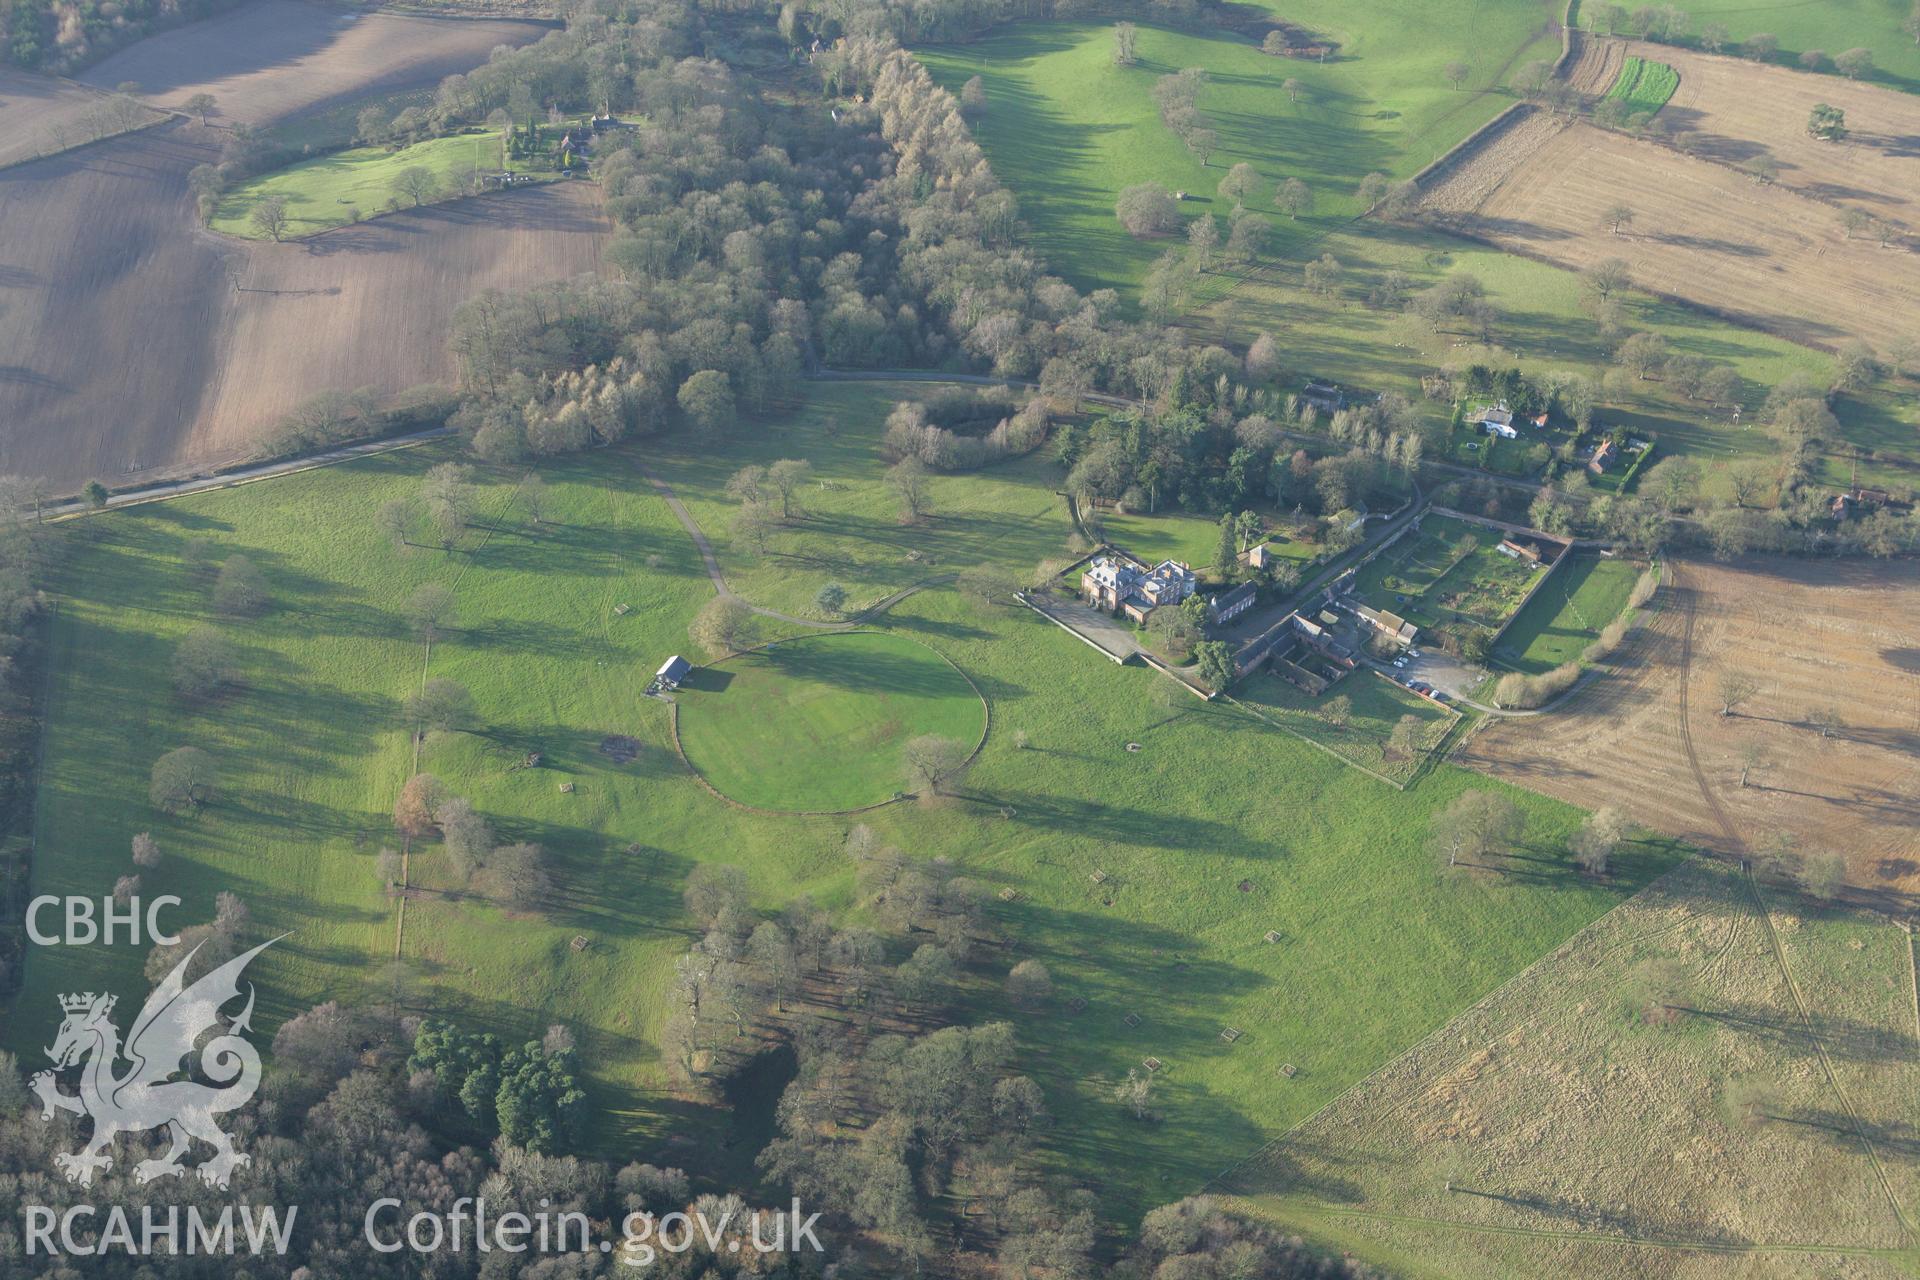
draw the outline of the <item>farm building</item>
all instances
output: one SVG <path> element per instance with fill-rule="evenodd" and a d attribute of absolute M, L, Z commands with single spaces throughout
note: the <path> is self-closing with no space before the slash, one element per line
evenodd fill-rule
<path fill-rule="evenodd" d="M 656 684 L 665 689 L 676 689 L 691 671 L 691 665 L 682 656 L 674 655 L 664 662 L 656 674 Z"/>
<path fill-rule="evenodd" d="M 1178 605 L 1194 593 L 1198 582 L 1189 565 L 1168 559 L 1149 569 L 1139 562 L 1119 555 L 1097 556 L 1082 577 L 1082 596 L 1090 605 L 1109 612 L 1120 611 L 1137 623 L 1144 623 L 1154 609 L 1167 605 Z"/>
<path fill-rule="evenodd" d="M 1225 593 L 1211 597 L 1208 602 L 1208 621 L 1215 625 L 1220 625 L 1228 622 L 1244 613 L 1254 605 L 1257 594 L 1255 584 L 1247 581 Z"/>
<path fill-rule="evenodd" d="M 1243 675 L 1263 667 L 1314 696 L 1319 696 L 1358 666 L 1352 647 L 1337 638 L 1333 630 L 1295 612 L 1241 647 L 1235 655 L 1236 675 Z"/>
<path fill-rule="evenodd" d="M 1411 646 L 1417 638 L 1417 627 L 1400 616 L 1387 611 L 1377 610 L 1365 605 L 1354 605 L 1354 612 L 1382 635 L 1403 647 Z"/>

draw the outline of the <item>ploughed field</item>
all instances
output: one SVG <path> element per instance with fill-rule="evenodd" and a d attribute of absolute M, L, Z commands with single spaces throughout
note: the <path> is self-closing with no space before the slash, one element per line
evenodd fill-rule
<path fill-rule="evenodd" d="M 79 79 L 109 91 L 126 82 L 137 83 L 142 99 L 163 109 L 180 110 L 195 93 L 210 92 L 219 103 L 215 121 L 259 126 L 345 100 L 436 82 L 485 62 L 494 46 L 527 44 L 543 35 L 543 25 L 513 20 L 455 21 L 381 13 L 363 14 L 297 0 L 261 0 L 220 17 L 155 35 L 93 65 Z"/>
<path fill-rule="evenodd" d="M 1678 563 L 1618 658 L 1619 673 L 1587 685 L 1552 715 L 1490 722 L 1463 750 L 1462 763 L 1586 808 L 1617 804 L 1652 829 L 1734 856 L 1787 858 L 1833 854 L 1845 857 L 1854 889 L 1906 900 L 1920 885 L 1920 639 L 1920 566 L 1910 561 L 1795 561 L 1755 558 L 1730 564 Z M 1753 693 L 1724 716 L 1723 680 L 1750 680 Z M 1838 724 L 1824 736 L 1818 722 L 1831 710 Z"/>
<path fill-rule="evenodd" d="M 247 457 L 283 414 L 320 391 L 371 388 L 391 393 L 451 376 L 445 338 L 453 308 L 480 289 L 519 287 L 593 269 L 603 232 L 595 190 L 518 192 L 400 215 L 299 246 L 243 242 L 201 229 L 186 182 L 193 166 L 217 161 L 226 126 L 282 120 L 365 94 L 425 86 L 482 61 L 493 46 L 536 39 L 543 28 L 524 22 L 453 22 L 371 15 L 352 17 L 290 0 L 270 0 L 135 45 L 89 71 L 90 82 L 137 81 L 146 100 L 170 107 L 205 89 L 220 102 L 210 126 L 188 119 L 0 171 L 0 470 L 42 476 L 69 492 L 96 476 L 112 486 Z"/>
<path fill-rule="evenodd" d="M 1424 199 L 1456 229 L 1499 247 L 1577 270 L 1614 258 L 1626 261 L 1642 286 L 1809 345 L 1830 346 L 1860 337 L 1884 349 L 1905 336 L 1920 305 L 1920 253 L 1914 252 L 1920 184 L 1920 98 L 1841 79 L 1662 49 L 1654 53 L 1679 71 L 1679 87 L 1656 119 L 1677 138 L 1671 145 L 1526 111 L 1490 134 L 1428 188 Z M 1574 74 L 1576 84 L 1599 96 L 1615 83 L 1629 47 L 1606 42 L 1584 56 Z M 1836 144 L 1807 136 L 1807 115 L 1817 101 L 1844 108 L 1850 135 Z M 1886 227 L 1849 229 L 1841 219 L 1851 208 Z M 1632 219 L 1616 227 L 1609 210 L 1630 208 Z M 1773 177 L 1763 182 L 1753 166 L 1771 164 Z"/>
<path fill-rule="evenodd" d="M 160 120 L 160 112 L 141 107 L 122 118 L 109 95 L 76 82 L 0 66 L 0 168 L 80 145 L 96 138 Z"/>

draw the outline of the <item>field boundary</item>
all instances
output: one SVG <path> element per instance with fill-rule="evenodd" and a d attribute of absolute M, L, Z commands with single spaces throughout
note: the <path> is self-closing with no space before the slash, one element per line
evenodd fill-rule
<path fill-rule="evenodd" d="M 730 653 L 714 662 L 701 664 L 700 669 L 716 668 L 736 658 L 762 652 L 793 641 L 861 634 L 878 635 L 914 644 L 931 652 L 963 678 L 982 707 L 984 720 L 980 736 L 964 760 L 969 766 L 976 761 L 990 738 L 993 718 L 991 702 L 967 671 L 938 649 L 917 639 L 877 628 L 848 626 L 830 631 L 782 637 Z M 784 810 L 755 806 L 728 796 L 711 783 L 685 753 L 679 730 L 679 702 L 670 698 L 668 702 L 671 738 L 677 754 L 693 776 L 710 793 L 735 808 L 762 815 L 800 817 L 846 816 L 870 812 L 919 797 L 920 793 L 899 792 L 885 800 L 851 808 L 820 810 Z"/>
<path fill-rule="evenodd" d="M 1465 714 L 1443 704 L 1440 708 L 1452 717 L 1445 732 L 1434 747 L 1423 753 L 1420 762 L 1407 782 L 1401 783 L 1347 757 L 1328 745 L 1272 718 L 1224 692 L 1217 696 L 1274 728 L 1330 756 L 1345 766 L 1352 768 L 1403 793 L 1412 788 L 1424 775 L 1432 761 L 1442 756 L 1442 749 L 1465 718 Z M 1380 672 L 1370 668 L 1371 673 L 1396 688 L 1401 686 Z"/>
<path fill-rule="evenodd" d="M 1455 1024 L 1482 1009 L 1535 969 L 1572 950 L 1578 942 L 1607 922 L 1619 909 L 1659 888 L 1690 865 L 1696 852 L 1683 856 L 1670 868 L 1629 898 L 1609 909 L 1473 1003 L 1455 1013 L 1412 1044 L 1342 1090 L 1319 1108 L 1247 1155 L 1227 1166 L 1198 1188 L 1196 1194 L 1203 1194 L 1217 1187 L 1228 1194 L 1235 1194 L 1231 1188 L 1219 1186 L 1223 1181 L 1284 1144 L 1338 1104 L 1342 1099 L 1388 1072 L 1407 1058 L 1447 1035 Z"/>
<path fill-rule="evenodd" d="M 23 166 L 53 159 L 99 145 L 120 140 L 159 128 L 164 125 L 189 119 L 183 113 L 168 111 L 141 103 L 145 109 L 161 113 L 159 118 L 57 149 L 26 156 L 0 165 L 0 173 Z M 62 77 L 55 77 L 64 83 L 71 84 L 96 92 L 93 88 Z"/>

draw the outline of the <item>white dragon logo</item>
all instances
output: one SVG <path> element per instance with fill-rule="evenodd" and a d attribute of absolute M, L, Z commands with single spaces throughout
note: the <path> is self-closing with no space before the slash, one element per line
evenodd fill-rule
<path fill-rule="evenodd" d="M 240 973 L 274 939 L 242 954 L 186 987 L 183 976 L 198 947 L 174 968 L 147 999 L 122 1050 L 118 1029 L 109 1018 L 118 998 L 90 993 L 59 998 L 66 1017 L 48 1054 L 56 1068 L 37 1073 L 29 1083 L 43 1104 L 43 1119 L 50 1122 L 57 1110 L 92 1118 L 92 1134 L 80 1153 L 58 1153 L 56 1163 L 70 1182 L 91 1186 L 95 1172 L 112 1167 L 111 1147 L 117 1135 L 166 1127 L 173 1145 L 161 1158 L 141 1160 L 134 1170 L 139 1183 L 186 1172 L 180 1160 L 194 1138 L 215 1147 L 215 1156 L 197 1166 L 197 1175 L 210 1186 L 227 1189 L 234 1168 L 251 1162 L 216 1124 L 216 1117 L 241 1107 L 255 1095 L 262 1074 L 259 1054 L 241 1034 L 251 1029 L 255 993 L 249 982 L 246 1006 L 224 1031 L 200 1050 L 200 1070 L 214 1085 L 174 1079 L 202 1036 L 219 1025 L 221 1008 L 239 996 Z M 58 1089 L 55 1074 L 84 1060 L 77 1096 Z M 129 1065 L 124 1074 L 114 1074 L 123 1056 Z"/>

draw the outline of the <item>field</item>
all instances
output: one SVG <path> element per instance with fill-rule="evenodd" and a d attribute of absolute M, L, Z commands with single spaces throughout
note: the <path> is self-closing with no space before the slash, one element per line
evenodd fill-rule
<path fill-rule="evenodd" d="M 1082 288 L 1135 285 L 1167 243 L 1133 240 L 1114 220 L 1115 197 L 1127 185 L 1150 180 L 1189 194 L 1184 212 L 1229 215 L 1232 204 L 1215 193 L 1230 166 L 1247 161 L 1260 173 L 1264 190 L 1249 206 L 1272 217 L 1274 251 L 1289 254 L 1361 212 L 1352 193 L 1363 176 L 1376 170 L 1407 177 L 1490 119 L 1507 100 L 1496 88 L 1521 61 L 1559 53 L 1545 28 L 1560 11 L 1550 4 L 1475 5 L 1459 0 L 1413 8 L 1381 0 L 1313 0 L 1288 7 L 1278 16 L 1340 46 L 1327 62 L 1269 57 L 1238 35 L 1210 38 L 1139 26 L 1137 65 L 1115 67 L 1111 23 L 1024 24 L 965 45 L 914 50 L 939 81 L 955 91 L 975 73 L 985 81 L 989 107 L 973 127 L 998 176 L 1019 195 L 1037 245 L 1053 267 Z M 1219 149 L 1204 166 L 1160 120 L 1151 90 L 1159 77 L 1189 66 L 1204 66 L 1213 78 L 1197 104 L 1220 137 Z M 1273 206 L 1273 185 L 1291 176 L 1304 180 L 1317 197 L 1313 214 L 1294 221 Z M 1473 69 L 1463 88 L 1454 89 L 1442 72 L 1456 58 Z M 1297 101 L 1281 87 L 1290 78 L 1301 86 Z"/>
<path fill-rule="evenodd" d="M 465 172 L 498 170 L 502 164 L 501 134 L 477 132 L 433 139 L 394 150 L 382 146 L 354 148 L 319 157 L 243 183 L 225 194 L 209 225 L 216 231 L 257 239 L 268 238 L 251 223 L 251 213 L 262 202 L 277 197 L 285 200 L 289 223 L 282 238 L 298 238 L 355 222 L 354 210 L 367 218 L 382 211 L 392 202 L 408 206 L 412 200 L 398 188 L 401 175 L 414 167 L 428 170 L 443 191 L 456 186 L 457 176 Z"/>
<path fill-rule="evenodd" d="M 1695 157 L 1737 167 L 1764 155 L 1779 167 L 1774 183 L 1838 208 L 1854 208 L 1913 232 L 1920 232 L 1920 176 L 1915 173 L 1912 138 L 1920 132 L 1920 96 L 1832 76 L 1817 76 L 1732 58 L 1635 43 L 1589 41 L 1571 75 L 1575 83 L 1594 91 L 1626 60 L 1637 57 L 1669 61 L 1678 72 L 1678 87 L 1660 118 L 1662 125 L 1685 140 Z M 1848 136 L 1836 144 L 1809 135 L 1805 126 L 1814 105 L 1825 102 L 1845 111 Z"/>
<path fill-rule="evenodd" d="M 1355 583 L 1356 597 L 1376 608 L 1397 613 L 1426 631 L 1439 631 L 1463 638 L 1471 632 L 1493 633 L 1506 621 L 1542 570 L 1524 565 L 1496 550 L 1504 535 L 1497 530 L 1430 514 L 1422 518 L 1419 529 L 1402 537 L 1399 542 L 1358 570 Z"/>
<path fill-rule="evenodd" d="M 882 803 L 900 792 L 916 790 L 903 771 L 903 746 L 921 734 L 945 737 L 971 749 L 986 736 L 986 709 L 964 675 L 932 648 L 899 635 L 855 632 L 798 637 L 701 668 L 676 696 L 679 740 L 689 764 L 722 794 L 741 803 L 768 810 L 828 812 Z"/>
<path fill-rule="evenodd" d="M 0 68 L 0 169 L 76 146 L 103 135 L 124 131 L 107 110 L 108 95 L 78 83 L 9 68 Z M 133 126 L 160 120 L 158 112 L 142 110 Z"/>
<path fill-rule="evenodd" d="M 1164 511 L 1157 513 L 1102 511 L 1097 521 L 1107 541 L 1150 564 L 1165 559 L 1180 560 L 1203 572 L 1210 570 L 1219 544 L 1219 521 L 1183 511 Z M 1269 534 L 1269 543 L 1280 556 L 1303 565 L 1318 555 L 1321 548 L 1276 532 Z"/>
<path fill-rule="evenodd" d="M 830 581 L 846 587 L 850 614 L 910 587 L 979 565 L 997 565 L 1024 575 L 1043 559 L 1064 555 L 1068 524 L 1065 502 L 1058 494 L 1059 468 L 1038 454 L 976 471 L 930 477 L 930 514 L 916 526 L 904 527 L 878 467 L 879 443 L 876 428 L 896 401 L 925 396 L 925 383 L 872 383 L 818 390 L 794 414 L 744 427 L 721 448 L 681 436 L 651 442 L 647 465 L 671 484 L 710 538 L 729 586 L 754 603 L 803 617 L 824 619 L 814 597 Z M 728 535 L 739 505 L 725 494 L 726 479 L 738 468 L 802 456 L 813 465 L 814 482 L 796 496 L 806 518 L 773 526 L 763 549 Z"/>
<path fill-rule="evenodd" d="M 1682 149 L 1532 113 L 1486 139 L 1426 191 L 1426 203 L 1458 229 L 1509 250 L 1579 269 L 1611 257 L 1626 261 L 1639 280 L 1688 302 L 1808 345 L 1832 347 L 1857 336 L 1884 348 L 1906 335 L 1902 319 L 1920 287 L 1920 259 L 1897 235 L 1910 230 L 1920 182 L 1910 157 L 1910 140 L 1920 129 L 1920 98 L 1793 71 L 1661 50 L 1679 71 L 1679 86 L 1660 119 L 1686 143 Z M 1572 78 L 1595 93 L 1626 77 L 1635 52 L 1616 42 L 1590 42 Z M 1817 101 L 1844 106 L 1853 135 L 1843 144 L 1820 143 L 1806 135 L 1807 114 Z M 1846 206 L 1883 221 L 1896 233 L 1890 245 L 1842 226 L 1840 212 Z M 1764 160 L 1778 167 L 1778 180 L 1759 183 L 1745 167 Z M 1607 211 L 1622 204 L 1633 212 L 1630 223 L 1617 227 Z"/>
<path fill-rule="evenodd" d="M 1773 34 L 1781 43 L 1774 61 L 1783 67 L 1797 67 L 1800 53 L 1820 49 L 1831 55 L 1856 47 L 1869 48 L 1876 62 L 1873 80 L 1909 92 L 1920 92 L 1920 44 L 1900 28 L 1910 11 L 1906 6 L 1886 0 L 1826 0 L 1810 5 L 1801 0 L 1763 0 L 1714 10 L 1710 19 L 1704 11 L 1695 12 L 1695 31 L 1707 20 L 1724 24 L 1736 42 L 1760 33 Z M 1838 74 L 1823 75 L 1820 83 L 1846 84 Z M 1589 25 L 1598 19 L 1597 7 L 1583 10 Z M 1662 59 L 1670 51 L 1663 46 Z"/>
<path fill-rule="evenodd" d="M 1530 674 L 1539 674 L 1567 662 L 1578 660 L 1587 646 L 1597 640 L 1600 631 L 1623 611 L 1634 584 L 1646 566 L 1632 560 L 1596 555 L 1576 555 L 1554 570 L 1554 576 L 1529 600 L 1502 636 L 1497 656 L 1507 665 Z"/>
<path fill-rule="evenodd" d="M 402 214 L 303 245 L 221 242 L 201 232 L 186 181 L 193 166 L 218 162 L 223 124 L 319 109 L 332 99 L 426 84 L 484 58 L 494 44 L 532 39 L 542 28 L 526 23 L 449 23 L 375 15 L 356 18 L 289 0 L 267 1 L 133 46 L 92 69 L 90 79 L 138 78 L 147 94 L 169 104 L 212 82 L 223 113 L 211 128 L 189 119 L 7 170 L 0 178 L 0 216 L 9 244 L 0 287 L 0 418 L 13 427 L 0 442 L 0 470 L 43 477 L 70 493 L 92 477 L 116 485 L 249 457 L 277 419 L 317 392 L 373 387 L 393 392 L 450 376 L 445 324 L 458 303 L 484 287 L 512 288 L 594 268 L 605 230 L 594 192 L 522 191 Z M 178 85 L 160 85 L 147 61 L 186 68 Z"/>
<path fill-rule="evenodd" d="M 406 88 L 437 84 L 446 75 L 466 71 L 485 61 L 494 46 L 527 44 L 545 34 L 546 25 L 505 19 L 462 21 L 379 13 L 356 13 L 302 0 L 259 0 L 219 16 L 147 38 L 97 63 L 78 78 L 106 90 L 131 81 L 144 101 L 175 111 L 198 92 L 212 93 L 218 104 L 215 121 L 261 126 L 345 101 Z"/>
<path fill-rule="evenodd" d="M 775 608 L 808 597 L 830 573 L 865 600 L 925 572 L 992 559 L 1016 571 L 1067 540 L 1053 469 L 1029 461 L 936 482 L 932 517 L 901 525 L 885 496 L 878 445 L 892 388 L 826 387 L 802 415 L 757 424 L 722 444 L 657 439 L 544 469 L 552 500 L 536 524 L 513 503 L 519 471 L 483 471 L 482 519 L 453 552 L 394 549 L 373 517 L 442 454 L 429 448 L 98 517 L 81 524 L 58 593 L 35 893 L 99 893 L 126 869 L 128 836 L 150 826 L 168 855 L 146 891 L 181 895 L 185 919 L 204 918 L 217 890 L 240 893 L 263 931 L 296 931 L 263 959 L 262 1028 L 319 999 L 387 993 L 397 920 L 375 872 L 396 788 L 416 767 L 434 772 L 513 839 L 536 839 L 553 851 L 559 887 L 540 913 L 506 914 L 458 889 L 437 846 L 416 845 L 400 949 L 403 1001 L 522 1036 L 563 1021 L 577 1032 L 591 1079 L 598 1152 L 623 1159 L 687 1158 L 670 1137 L 711 1148 L 731 1118 L 671 1092 L 655 1046 L 676 957 L 693 927 L 678 903 L 687 872 L 705 860 L 739 865 L 769 909 L 804 893 L 855 919 L 845 818 L 756 815 L 707 793 L 673 754 L 665 707 L 642 690 L 712 590 L 689 540 L 635 465 L 641 459 L 672 482 L 713 538 L 733 589 Z M 1672 863 L 1670 849 L 1639 849 L 1604 886 L 1573 875 L 1559 850 L 1579 815 L 1564 805 L 1441 764 L 1402 794 L 1231 707 L 1154 697 L 1163 678 L 1141 667 L 1117 668 L 1027 609 L 981 602 L 936 583 L 869 624 L 934 646 L 973 676 L 993 707 L 993 731 L 958 803 L 890 806 L 863 817 L 881 844 L 955 861 L 987 887 L 1012 889 L 967 983 L 979 1017 L 1006 1015 L 998 985 L 1015 959 L 1043 959 L 1060 993 L 1054 1006 L 1014 1014 L 1023 1052 L 1056 1115 L 1047 1157 L 1059 1171 L 1097 1180 L 1102 1216 L 1130 1226 L 1145 1207 L 1186 1193 L 1466 1008 Z M 269 576 L 276 604 L 263 618 L 224 623 L 244 656 L 242 687 L 210 703 L 182 703 L 167 686 L 172 647 L 205 609 L 207 578 L 190 560 L 192 539 L 253 557 Z M 1469 786 L 1509 793 L 1529 816 L 1530 874 L 1485 879 L 1444 877 L 1424 848 L 1429 814 Z M 732 468 L 769 457 L 806 456 L 817 470 L 808 513 L 762 555 L 731 537 L 723 486 Z M 40 949 L 28 959 L 26 998 L 0 1022 L 9 1049 L 44 1046 L 53 1010 L 44 993 L 137 984 L 136 948 Z M 144 796 L 150 762 L 183 742 L 215 755 L 223 794 L 197 818 L 157 816 Z M 425 676 L 456 678 L 471 688 L 485 732 L 431 735 L 414 763 L 397 704 Z M 426 663 L 400 612 L 419 583 L 455 584 L 460 612 Z M 1162 1058 L 1153 1125 L 1135 1123 L 1111 1098 L 1113 1083 L 1147 1054 Z M 639 757 L 623 764 L 600 749 L 614 733 L 639 740 Z"/>
<path fill-rule="evenodd" d="M 1905 335 L 1904 314 L 1920 286 L 1920 255 L 1845 234 L 1833 208 L 1779 185 L 1760 184 L 1734 168 L 1696 159 L 1667 147 L 1584 124 L 1551 130 L 1521 155 L 1504 155 L 1497 142 L 1448 175 L 1428 196 L 1429 206 L 1452 215 L 1452 226 L 1498 246 L 1578 270 L 1613 257 L 1628 262 L 1635 278 L 1687 302 L 1809 345 L 1832 347 L 1857 337 L 1886 349 Z M 1617 235 L 1603 215 L 1622 201 L 1622 191 L 1635 219 Z"/>
<path fill-rule="evenodd" d="M 1582 806 L 1621 805 L 1647 827 L 1731 855 L 1796 861 L 1804 855 L 1843 854 L 1856 892 L 1906 902 L 1920 886 L 1920 829 L 1914 807 L 1920 771 L 1920 569 L 1914 562 L 1807 562 L 1755 559 L 1728 564 L 1674 563 L 1647 622 L 1637 629 L 1617 659 L 1622 672 L 1585 687 L 1553 716 L 1491 723 L 1468 743 L 1464 763 Z M 1721 682 L 1727 676 L 1750 678 L 1757 690 L 1730 715 L 1722 715 Z M 1838 715 L 1838 729 L 1824 737 L 1814 720 L 1829 707 Z"/>
<path fill-rule="evenodd" d="M 300 245 L 254 242 L 223 247 L 196 232 L 184 174 L 217 154 L 205 129 L 177 124 L 27 166 L 0 182 L 0 212 L 16 248 L 0 281 L 0 343 L 8 344 L 8 375 L 0 379 L 0 415 L 23 427 L 0 440 L 0 469 L 45 477 L 70 490 L 92 477 L 123 484 L 188 461 L 204 464 L 242 459 L 257 449 L 263 429 L 319 391 L 370 386 L 393 392 L 453 375 L 444 335 L 455 306 L 480 288 L 513 287 L 593 269 L 606 231 L 595 190 L 583 185 L 515 191 L 402 213 Z M 143 246 L 136 272 L 124 246 Z"/>
<path fill-rule="evenodd" d="M 1606 95 L 1608 99 L 1621 101 L 1635 114 L 1658 112 L 1671 98 L 1680 81 L 1673 67 L 1665 63 L 1631 55 L 1625 59 L 1618 76 Z"/>
<path fill-rule="evenodd" d="M 1600 380 L 1613 367 L 1613 347 L 1594 325 L 1579 278 L 1573 271 L 1426 229 L 1382 226 L 1370 219 L 1317 245 L 1344 265 L 1344 279 L 1333 297 L 1306 292 L 1297 267 L 1270 263 L 1231 281 L 1221 296 L 1207 303 L 1197 321 L 1209 338 L 1245 343 L 1260 331 L 1272 334 L 1284 353 L 1289 386 L 1313 377 L 1369 389 L 1398 389 L 1416 399 L 1420 375 L 1442 365 L 1516 365 L 1535 375 L 1570 369 Z M 1683 398 L 1663 381 L 1635 381 L 1610 393 L 1600 419 L 1658 434 L 1662 453 L 1684 453 L 1705 469 L 1707 492 L 1727 497 L 1725 471 L 1734 463 L 1777 456 L 1780 443 L 1755 421 L 1767 389 L 1796 371 L 1821 380 L 1831 375 L 1831 359 L 1812 349 L 1669 300 L 1635 293 L 1625 296 L 1626 327 L 1658 334 L 1676 351 L 1727 364 L 1739 374 L 1743 418 L 1735 421 L 1730 406 L 1707 407 Z M 1860 482 L 1904 488 L 1914 484 L 1914 440 L 1920 428 L 1920 406 L 1905 382 L 1840 396 L 1834 401 L 1843 440 L 1865 452 L 1858 463 Z M 1499 314 L 1490 346 L 1452 326 L 1436 330 L 1396 309 L 1369 306 L 1366 293 L 1394 271 L 1403 272 L 1420 289 L 1458 272 L 1480 279 Z M 1820 483 L 1844 486 L 1854 465 L 1850 450 L 1835 449 L 1821 458 Z M 1424 405 L 1437 425 L 1444 424 L 1444 406 Z"/>
<path fill-rule="evenodd" d="M 1325 697 L 1314 698 L 1274 675 L 1264 672 L 1235 686 L 1235 696 L 1268 717 L 1348 761 L 1401 785 L 1411 782 L 1457 720 L 1456 713 L 1363 670 L 1338 683 Z M 1397 723 L 1409 715 L 1419 722 L 1411 752 L 1393 748 L 1388 741 Z M 1344 700 L 1338 712 L 1333 705 L 1336 699 Z"/>
<path fill-rule="evenodd" d="M 1908 935 L 1880 915 L 1812 909 L 1752 886 L 1732 866 L 1702 859 L 1687 864 L 1340 1100 L 1223 1184 L 1290 1227 L 1416 1278 L 1559 1276 L 1588 1280 L 1831 1277 L 1886 1280 L 1911 1273 L 1911 1216 L 1920 1197 L 1913 953 Z"/>

